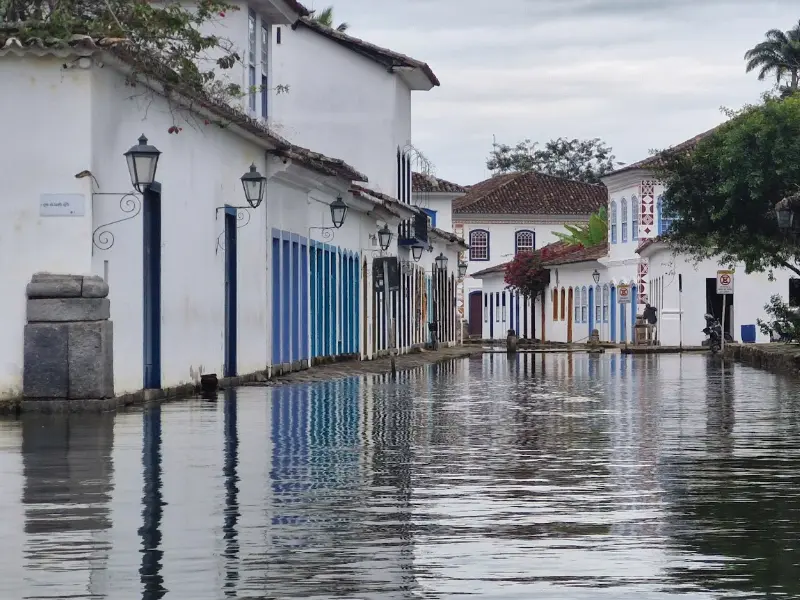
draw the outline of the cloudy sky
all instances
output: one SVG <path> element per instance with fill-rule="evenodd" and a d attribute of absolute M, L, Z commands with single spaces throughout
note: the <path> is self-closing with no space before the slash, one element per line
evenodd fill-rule
<path fill-rule="evenodd" d="M 799 0 L 450 0 L 306 0 L 306 6 L 320 8 L 334 4 L 336 21 L 347 20 L 351 34 L 428 62 L 443 84 L 429 92 L 415 92 L 413 100 L 413 142 L 431 160 L 439 177 L 469 185 L 490 176 L 484 165 L 495 135 L 498 142 L 513 144 L 525 138 L 542 141 L 557 137 L 601 138 L 613 147 L 617 160 L 629 163 L 649 156 L 649 151 L 676 144 L 723 121 L 720 106 L 736 108 L 759 97 L 773 82 L 761 82 L 744 71 L 743 54 L 771 28 L 789 29 L 800 17 Z"/>

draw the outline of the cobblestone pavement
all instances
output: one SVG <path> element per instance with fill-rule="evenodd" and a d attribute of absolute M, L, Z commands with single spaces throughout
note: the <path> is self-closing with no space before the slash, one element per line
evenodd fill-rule
<path fill-rule="evenodd" d="M 388 356 L 370 361 L 350 361 L 317 366 L 303 371 L 299 371 L 275 377 L 271 381 L 244 383 L 245 386 L 273 386 L 298 383 L 311 383 L 355 376 L 375 374 L 383 374 L 391 372 L 391 360 Z M 456 346 L 435 351 L 424 351 L 417 353 L 396 356 L 396 367 L 398 371 L 405 371 L 440 362 L 482 354 L 483 350 L 479 347 Z"/>

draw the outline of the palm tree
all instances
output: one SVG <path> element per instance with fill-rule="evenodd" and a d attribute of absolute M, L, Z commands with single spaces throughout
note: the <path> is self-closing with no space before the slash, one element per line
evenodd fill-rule
<path fill-rule="evenodd" d="M 576 225 L 565 224 L 564 226 L 568 233 L 554 232 L 554 235 L 561 241 L 571 245 L 581 245 L 586 248 L 590 248 L 607 241 L 608 230 L 607 211 L 605 207 L 601 207 L 598 212 L 591 215 L 588 223 L 575 226 Z"/>
<path fill-rule="evenodd" d="M 788 80 L 788 85 L 780 88 L 786 92 L 793 93 L 800 89 L 800 20 L 797 25 L 785 32 L 775 29 L 767 31 L 765 35 L 765 40 L 746 52 L 745 58 L 747 62 L 746 69 L 748 73 L 754 70 L 759 69 L 758 80 L 764 80 L 767 75 L 775 75 L 779 88 L 783 80 Z"/>
<path fill-rule="evenodd" d="M 329 28 L 333 28 L 333 6 L 329 6 L 318 13 L 316 10 L 312 11 L 312 17 L 316 22 Z M 349 24 L 347 22 L 343 22 L 334 28 L 340 32 L 344 32 L 349 28 Z"/>

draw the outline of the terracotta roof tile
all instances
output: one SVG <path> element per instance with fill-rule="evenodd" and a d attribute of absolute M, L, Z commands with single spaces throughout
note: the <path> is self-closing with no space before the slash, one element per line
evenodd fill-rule
<path fill-rule="evenodd" d="M 470 187 L 465 195 L 453 201 L 453 213 L 459 215 L 470 214 L 591 215 L 607 203 L 608 198 L 606 186 L 589 184 L 533 172 L 524 172 L 499 175 Z"/>
<path fill-rule="evenodd" d="M 544 267 L 550 267 L 583 262 L 594 261 L 607 255 L 608 251 L 608 243 L 604 243 L 588 248 L 581 246 L 573 246 L 565 248 L 565 252 L 551 259 L 543 261 Z"/>
<path fill-rule="evenodd" d="M 720 127 L 718 126 L 695 136 L 690 139 L 655 154 L 649 157 L 618 169 L 606 175 L 605 177 L 639 169 L 644 169 L 655 168 L 663 164 L 663 155 L 684 151 L 690 151 L 694 149 L 700 141 L 704 139 L 716 131 Z"/>
<path fill-rule="evenodd" d="M 487 268 L 469 275 L 470 277 L 477 278 L 488 275 L 500 273 L 504 273 L 506 268 L 509 262 Z"/>
<path fill-rule="evenodd" d="M 466 188 L 460 185 L 432 176 L 425 175 L 414 171 L 412 174 L 412 188 L 414 192 L 433 193 L 461 193 L 466 192 Z"/>
<path fill-rule="evenodd" d="M 389 68 L 396 67 L 406 67 L 421 70 L 433 86 L 439 86 L 440 82 L 429 66 L 423 62 L 402 54 L 373 44 L 320 24 L 312 18 L 307 16 L 299 19 L 294 26 L 303 25 L 332 40 L 360 54 Z"/>

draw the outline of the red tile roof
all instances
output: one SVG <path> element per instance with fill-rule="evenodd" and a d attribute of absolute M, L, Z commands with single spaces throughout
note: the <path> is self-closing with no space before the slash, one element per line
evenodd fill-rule
<path fill-rule="evenodd" d="M 608 251 L 608 243 L 604 243 L 588 248 L 581 246 L 569 246 L 565 248 L 565 252 L 551 259 L 543 261 L 543 266 L 548 267 L 584 262 L 595 261 L 607 255 Z"/>
<path fill-rule="evenodd" d="M 687 152 L 693 150 L 699 142 L 707 137 L 717 130 L 720 126 L 717 126 L 692 138 L 653 155 L 647 158 L 625 166 L 618 169 L 606 175 L 606 177 L 634 170 L 641 169 L 655 168 L 663 164 L 663 155 L 682 151 Z"/>
<path fill-rule="evenodd" d="M 488 275 L 493 274 L 500 273 L 504 273 L 507 265 L 510 263 L 508 262 L 502 264 L 487 268 L 469 275 L 470 277 L 477 278 Z"/>
<path fill-rule="evenodd" d="M 412 172 L 412 188 L 414 192 L 433 193 L 461 193 L 466 192 L 466 188 L 462 186 L 433 176 L 425 175 L 421 173 Z"/>
<path fill-rule="evenodd" d="M 296 0 L 283 0 L 288 5 L 290 9 L 299 14 L 301 17 L 310 15 L 310 11 L 302 4 Z"/>
<path fill-rule="evenodd" d="M 607 190 L 605 186 L 588 184 L 534 172 L 518 172 L 496 176 L 470 187 L 465 195 L 453 201 L 453 215 L 476 214 L 577 215 L 591 215 L 608 202 Z"/>
<path fill-rule="evenodd" d="M 439 86 L 440 82 L 429 66 L 423 62 L 402 54 L 373 44 L 320 24 L 312 18 L 307 16 L 299 19 L 293 27 L 303 25 L 324 36 L 366 57 L 383 65 L 390 69 L 398 67 L 405 67 L 421 70 L 433 86 Z"/>

